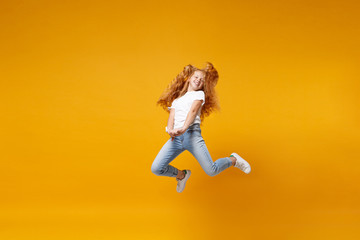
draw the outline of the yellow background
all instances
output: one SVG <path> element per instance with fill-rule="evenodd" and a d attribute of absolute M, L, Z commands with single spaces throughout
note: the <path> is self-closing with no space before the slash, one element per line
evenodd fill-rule
<path fill-rule="evenodd" d="M 8 1 L 0 3 L 1 95 L 0 239 L 280 239 L 360 239 L 359 88 L 360 37 L 359 28 L 358 1 L 309 0 L 239 1 L 56 1 Z M 171 163 L 181 169 L 191 169 L 193 173 L 183 193 L 176 193 L 176 179 L 156 176 L 150 170 L 153 160 L 169 137 L 165 131 L 168 114 L 155 104 L 160 95 L 173 78 L 189 63 L 201 68 L 206 60 L 212 62 L 220 74 L 217 90 L 222 110 L 205 119 L 202 133 L 213 160 L 237 152 L 251 163 L 252 171 L 248 176 L 235 168 L 228 169 L 214 177 L 208 177 L 188 151 L 182 154 Z"/>

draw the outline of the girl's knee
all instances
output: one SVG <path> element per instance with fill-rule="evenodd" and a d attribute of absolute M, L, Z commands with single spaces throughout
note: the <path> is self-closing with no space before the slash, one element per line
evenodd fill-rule
<path fill-rule="evenodd" d="M 161 167 L 160 169 L 158 165 L 154 164 L 152 164 L 151 168 L 151 172 L 155 174 L 156 175 L 161 175 L 162 171 Z"/>
<path fill-rule="evenodd" d="M 216 171 L 212 170 L 208 170 L 207 169 L 206 174 L 212 177 L 217 175 L 218 173 Z"/>
<path fill-rule="evenodd" d="M 153 163 L 151 166 L 151 172 L 156 175 L 158 175 L 159 171 L 159 168 Z"/>

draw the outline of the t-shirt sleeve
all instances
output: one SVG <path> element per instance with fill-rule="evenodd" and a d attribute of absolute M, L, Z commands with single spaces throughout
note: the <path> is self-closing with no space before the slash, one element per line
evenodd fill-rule
<path fill-rule="evenodd" d="M 195 95 L 194 100 L 203 100 L 202 105 L 202 107 L 205 103 L 205 96 L 204 91 L 197 91 L 197 93 Z"/>
<path fill-rule="evenodd" d="M 168 108 L 169 111 L 171 108 L 175 108 L 176 98 L 172 103 L 173 104 L 169 107 Z"/>

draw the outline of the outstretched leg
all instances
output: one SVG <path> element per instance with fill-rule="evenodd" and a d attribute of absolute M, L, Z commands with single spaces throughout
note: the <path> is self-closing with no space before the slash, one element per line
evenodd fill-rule
<path fill-rule="evenodd" d="M 187 149 L 197 160 L 200 164 L 204 171 L 210 176 L 214 176 L 218 174 L 228 168 L 232 166 L 233 166 L 233 159 L 229 157 L 221 158 L 217 159 L 214 163 L 213 161 L 208 150 L 204 140 L 201 135 L 201 131 L 194 131 L 189 138 L 189 143 L 187 147 Z"/>

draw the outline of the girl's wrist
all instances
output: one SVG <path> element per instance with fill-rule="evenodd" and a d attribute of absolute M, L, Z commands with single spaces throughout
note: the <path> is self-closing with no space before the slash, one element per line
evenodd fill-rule
<path fill-rule="evenodd" d="M 168 133 L 172 130 L 174 129 L 168 127 L 167 125 L 166 127 L 166 132 L 168 132 Z"/>

